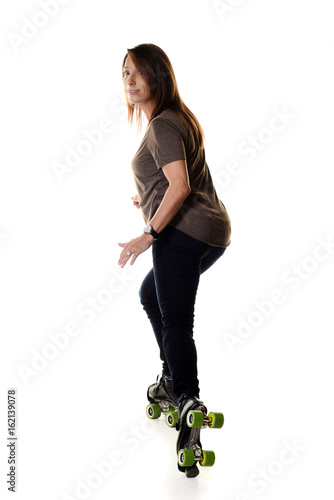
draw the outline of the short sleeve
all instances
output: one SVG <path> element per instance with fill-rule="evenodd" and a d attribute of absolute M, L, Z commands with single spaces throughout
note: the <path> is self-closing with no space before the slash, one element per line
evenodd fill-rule
<path fill-rule="evenodd" d="M 179 160 L 186 160 L 186 154 L 183 137 L 180 130 L 175 123 L 165 117 L 159 116 L 151 122 L 147 140 L 147 146 L 151 153 L 154 159 L 158 169 L 160 169 L 167 164 Z"/>

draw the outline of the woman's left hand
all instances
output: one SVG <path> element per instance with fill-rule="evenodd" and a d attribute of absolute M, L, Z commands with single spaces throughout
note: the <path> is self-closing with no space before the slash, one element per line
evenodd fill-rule
<path fill-rule="evenodd" d="M 133 265 L 139 255 L 148 249 L 152 244 L 154 240 L 153 236 L 149 234 L 143 233 L 142 235 L 134 239 L 133 239 L 126 243 L 118 243 L 119 246 L 123 247 L 123 251 L 121 252 L 118 264 L 122 269 L 131 257 L 132 257 L 130 264 Z M 128 252 L 132 252 L 129 256 Z"/>

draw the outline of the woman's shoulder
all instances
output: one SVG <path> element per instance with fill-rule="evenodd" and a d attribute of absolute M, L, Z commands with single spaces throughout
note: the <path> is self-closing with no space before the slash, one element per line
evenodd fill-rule
<path fill-rule="evenodd" d="M 180 121 L 180 117 L 177 111 L 170 108 L 166 108 L 153 118 L 152 122 L 158 120 L 163 120 Z"/>
<path fill-rule="evenodd" d="M 168 108 L 166 108 L 155 117 L 152 119 L 151 123 L 154 127 L 165 124 L 171 126 L 175 129 L 175 127 L 181 131 L 183 131 L 183 122 L 179 115 L 175 110 Z"/>

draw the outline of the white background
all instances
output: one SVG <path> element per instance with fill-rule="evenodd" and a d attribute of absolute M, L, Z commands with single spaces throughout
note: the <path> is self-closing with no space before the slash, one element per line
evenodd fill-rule
<path fill-rule="evenodd" d="M 17 499 L 131 498 L 142 493 L 165 499 L 247 500 L 251 499 L 330 498 L 333 494 L 333 370 L 332 366 L 334 239 L 333 216 L 333 33 L 330 1 L 253 0 L 212 2 L 188 0 L 111 2 L 104 0 L 64 0 L 56 13 L 41 15 L 43 1 L 6 1 L 1 3 L 1 119 L 0 244 L 1 363 L 0 478 L 2 499 L 7 492 L 7 389 L 17 389 Z M 129 198 L 135 194 L 130 162 L 141 139 L 127 124 L 121 81 L 121 64 L 127 48 L 149 41 L 164 49 L 172 61 L 183 100 L 197 116 L 205 131 L 207 160 L 219 194 L 232 220 L 232 243 L 220 261 L 202 277 L 197 297 L 194 335 L 198 351 L 201 395 L 209 409 L 225 412 L 224 429 L 202 431 L 202 446 L 216 451 L 216 464 L 191 481 L 176 470 L 176 432 L 166 426 L 162 418 L 150 423 L 145 415 L 146 391 L 162 368 L 152 330 L 139 302 L 138 289 L 151 264 L 151 250 L 140 256 L 133 267 L 127 266 L 120 281 L 118 274 L 119 243 L 141 235 L 144 220 Z M 54 162 L 65 163 L 66 154 L 107 118 L 114 127 L 73 169 L 58 177 Z M 100 311 L 83 316 L 80 311 L 92 310 L 87 301 L 95 297 Z M 245 155 L 245 145 L 256 136 L 260 148 Z M 272 121 L 277 111 L 288 116 L 284 122 Z M 227 172 L 232 161 L 237 167 L 232 176 Z M 273 123 L 281 125 L 281 131 L 269 131 Z M 56 347 L 52 337 L 62 339 L 62 347 Z M 104 462 L 104 477 L 95 469 Z M 329 243 L 319 251 L 320 240 Z M 75 335 L 68 335 L 71 322 Z M 271 302 L 280 295 L 280 304 Z"/>

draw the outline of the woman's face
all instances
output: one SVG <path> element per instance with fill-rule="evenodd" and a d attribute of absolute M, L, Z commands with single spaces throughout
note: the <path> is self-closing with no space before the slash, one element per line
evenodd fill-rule
<path fill-rule="evenodd" d="M 147 103 L 151 99 L 151 95 L 149 86 L 141 72 L 136 68 L 130 57 L 127 57 L 123 69 L 123 81 L 124 89 L 127 94 L 130 103 L 139 105 Z"/>

